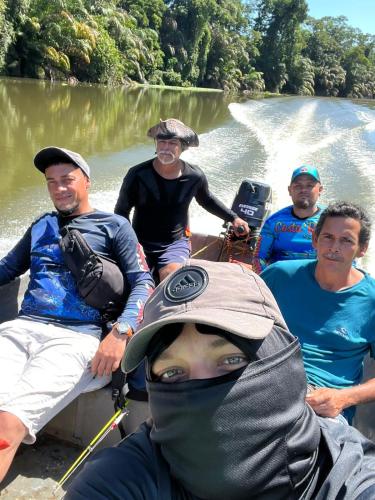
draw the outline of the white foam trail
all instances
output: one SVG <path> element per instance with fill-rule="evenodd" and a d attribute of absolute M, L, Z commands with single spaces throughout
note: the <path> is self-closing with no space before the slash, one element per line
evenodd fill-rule
<path fill-rule="evenodd" d="M 202 168 L 209 180 L 209 185 L 212 192 L 225 204 L 230 207 L 241 180 L 250 174 L 245 173 L 241 176 L 236 173 L 235 168 L 238 164 L 238 156 L 248 154 L 247 143 L 247 139 L 243 130 L 229 122 L 224 126 L 200 135 L 200 144 L 199 148 L 192 148 L 183 153 L 183 159 Z M 218 235 L 223 229 L 223 221 L 206 211 L 193 199 L 190 209 L 190 222 L 192 231 L 201 233 Z"/>

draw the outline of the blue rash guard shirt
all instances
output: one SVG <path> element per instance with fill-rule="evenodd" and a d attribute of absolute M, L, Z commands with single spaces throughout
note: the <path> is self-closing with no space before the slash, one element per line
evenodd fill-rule
<path fill-rule="evenodd" d="M 262 228 L 253 257 L 253 268 L 258 274 L 270 264 L 278 261 L 300 259 L 314 259 L 316 256 L 316 252 L 312 245 L 312 234 L 322 212 L 322 208 L 320 206 L 313 216 L 306 218 L 300 218 L 295 215 L 293 210 L 293 206 L 288 206 L 271 215 L 265 222 Z"/>
<path fill-rule="evenodd" d="M 265 269 L 261 275 L 275 297 L 290 331 L 299 338 L 301 344 L 305 369 L 309 382 L 317 386 L 344 389 L 361 383 L 363 372 L 363 361 L 368 352 L 375 358 L 375 280 L 366 273 L 361 281 L 349 288 L 335 292 L 325 290 L 321 288 L 315 278 L 316 260 L 311 261 L 296 260 L 275 263 Z M 343 415 L 350 421 L 354 415 L 355 407 L 344 409 Z"/>
<path fill-rule="evenodd" d="M 142 316 L 143 306 L 153 289 L 153 281 L 149 273 L 142 249 L 129 222 L 121 216 L 96 210 L 90 213 L 70 218 L 59 217 L 56 212 L 44 214 L 31 225 L 16 246 L 0 261 L 0 285 L 6 284 L 30 269 L 30 281 L 24 296 L 19 315 L 26 319 L 44 322 L 56 323 L 77 331 L 95 333 L 99 338 L 104 330 L 99 311 L 85 303 L 84 299 L 79 295 L 75 280 L 64 262 L 62 253 L 58 244 L 60 236 L 59 231 L 61 222 L 68 223 L 69 227 L 78 229 L 95 252 L 115 260 L 123 273 L 130 292 L 126 305 L 118 320 L 127 322 L 135 331 Z M 139 375 L 136 385 L 139 390 L 144 387 L 144 375 Z"/>

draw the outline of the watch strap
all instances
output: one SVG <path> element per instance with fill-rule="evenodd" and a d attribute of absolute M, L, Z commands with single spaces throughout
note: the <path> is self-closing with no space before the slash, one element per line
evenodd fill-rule
<path fill-rule="evenodd" d="M 129 325 L 130 324 L 117 322 L 112 324 L 112 328 L 114 328 L 116 329 L 119 336 L 124 336 L 128 337 L 129 340 L 132 335 L 133 335 L 133 330 L 131 326 Z"/>

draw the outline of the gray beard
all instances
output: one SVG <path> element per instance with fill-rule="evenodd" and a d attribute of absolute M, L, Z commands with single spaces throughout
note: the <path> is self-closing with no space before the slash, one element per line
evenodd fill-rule
<path fill-rule="evenodd" d="M 168 160 L 163 160 L 158 154 L 157 157 L 159 162 L 164 166 L 166 166 L 174 164 L 178 158 L 173 154 L 171 154 L 170 157 L 172 159 Z"/>

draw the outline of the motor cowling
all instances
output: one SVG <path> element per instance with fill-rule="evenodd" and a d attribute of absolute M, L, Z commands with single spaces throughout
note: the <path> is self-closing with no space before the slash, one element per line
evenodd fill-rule
<path fill-rule="evenodd" d="M 244 179 L 241 184 L 236 194 L 231 208 L 237 215 L 248 223 L 249 227 L 249 234 L 245 237 L 237 236 L 234 232 L 233 227 L 229 224 L 226 225 L 226 231 L 224 234 L 224 240 L 218 261 L 240 262 L 251 265 L 254 252 L 261 228 L 265 220 L 269 215 L 271 210 L 272 196 L 272 192 L 271 187 L 267 184 L 249 179 Z"/>
<path fill-rule="evenodd" d="M 246 221 L 252 230 L 259 230 L 270 213 L 272 198 L 272 188 L 267 184 L 249 179 L 244 179 L 241 184 L 232 204 L 232 209 L 238 216 Z"/>

